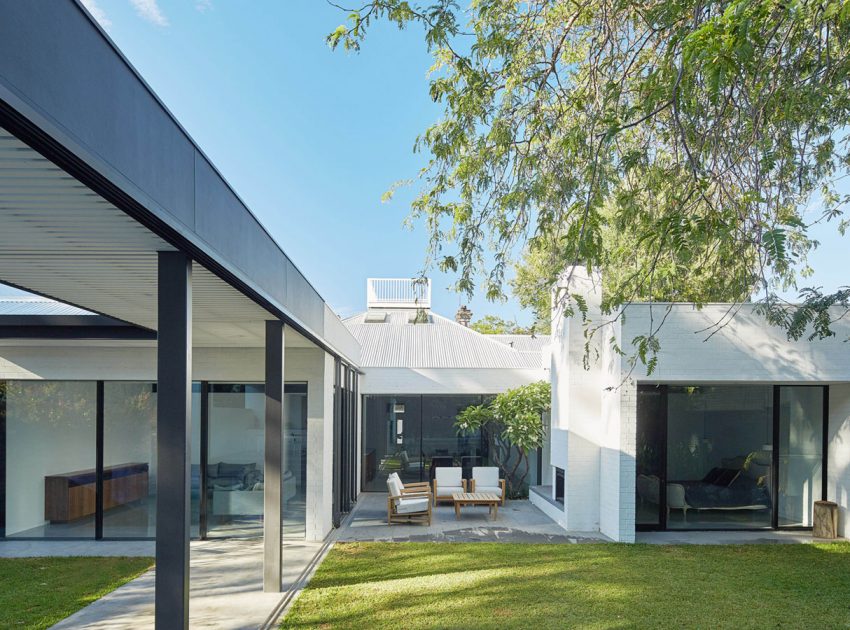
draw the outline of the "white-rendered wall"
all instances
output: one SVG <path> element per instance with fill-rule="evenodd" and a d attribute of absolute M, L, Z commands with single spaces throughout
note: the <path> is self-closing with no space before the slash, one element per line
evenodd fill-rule
<path fill-rule="evenodd" d="M 156 349 L 147 343 L 121 347 L 94 344 L 81 348 L 78 341 L 76 345 L 61 344 L 36 346 L 0 345 L 0 380 L 107 380 L 154 381 L 156 377 Z M 333 389 L 333 358 L 318 348 L 288 348 L 285 354 L 285 380 L 293 382 L 308 382 L 308 413 L 307 538 L 319 540 L 324 538 L 331 528 Z M 223 382 L 264 382 L 264 350 L 260 348 L 203 348 L 193 348 L 193 379 Z M 331 367 L 329 373 L 326 365 L 329 360 Z M 94 452 L 93 436 L 90 449 Z M 53 472 L 68 472 L 66 468 Z M 43 490 L 43 477 L 39 482 Z"/>
<path fill-rule="evenodd" d="M 568 340 L 570 321 L 561 317 L 558 309 L 553 309 L 553 315 L 551 353 L 551 387 L 552 397 L 551 412 L 550 459 L 551 469 L 548 473 L 549 481 L 552 485 L 554 498 L 554 467 L 566 470 L 567 464 L 567 440 L 568 398 L 570 371 L 568 360 L 569 353 Z"/>
<path fill-rule="evenodd" d="M 600 446 L 599 483 L 599 528 L 602 533 L 615 541 L 634 542 L 635 512 L 635 441 L 633 417 L 635 390 L 634 383 L 622 374 L 620 356 L 609 343 L 609 339 L 615 339 L 617 344 L 621 345 L 621 328 L 618 321 L 605 326 L 600 337 L 602 343 L 600 368 L 602 377 L 600 426 L 599 431 Z"/>
<path fill-rule="evenodd" d="M 308 408 L 312 407 L 317 413 L 310 413 L 308 417 L 307 504 L 306 536 L 308 540 L 323 540 L 332 529 L 333 463 L 333 418 L 334 394 L 333 390 L 335 361 L 332 356 L 322 353 L 314 365 L 319 374 L 324 387 L 316 387 L 314 392 L 308 388 Z"/>
<path fill-rule="evenodd" d="M 829 410 L 827 488 L 827 496 L 829 500 L 836 501 L 839 505 L 839 534 L 845 538 L 850 538 L 850 385 L 846 384 L 830 386 Z"/>
<path fill-rule="evenodd" d="M 605 386 L 604 367 L 608 357 L 598 335 L 592 342 L 592 346 L 586 353 L 584 329 L 578 316 L 566 319 L 561 317 L 558 296 L 564 294 L 556 294 L 553 321 L 552 366 L 552 414 L 553 426 L 551 438 L 552 466 L 565 469 L 564 502 L 567 529 L 578 531 L 598 531 L 600 527 L 600 465 L 605 425 L 601 420 L 603 414 L 602 393 Z M 569 280 L 569 294 L 580 293 L 586 297 L 590 317 L 598 316 L 601 291 L 598 277 L 588 275 L 579 268 Z M 609 405 L 605 409 L 613 414 L 615 410 Z M 619 474 L 618 467 L 611 474 Z M 566 280 L 559 286 L 566 287 Z"/>

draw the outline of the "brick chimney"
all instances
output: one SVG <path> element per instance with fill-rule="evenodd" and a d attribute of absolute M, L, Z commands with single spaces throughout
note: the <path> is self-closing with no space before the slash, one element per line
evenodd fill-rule
<path fill-rule="evenodd" d="M 468 327 L 473 315 L 473 313 L 463 304 L 458 310 L 455 316 L 455 321 L 463 326 Z"/>

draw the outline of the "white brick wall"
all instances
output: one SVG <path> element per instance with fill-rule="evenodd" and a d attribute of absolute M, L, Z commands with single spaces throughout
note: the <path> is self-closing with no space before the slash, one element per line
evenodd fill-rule
<path fill-rule="evenodd" d="M 619 535 L 618 540 L 622 542 L 635 542 L 636 504 L 635 490 L 636 482 L 636 406 L 637 400 L 635 383 L 631 378 L 620 386 L 620 472 L 619 502 L 620 506 L 619 519 Z"/>
<path fill-rule="evenodd" d="M 789 342 L 782 330 L 769 327 L 750 305 L 743 305 L 730 320 L 707 340 L 711 325 L 729 315 L 728 305 L 709 305 L 699 311 L 688 305 L 674 305 L 660 331 L 661 349 L 657 371 L 649 377 L 642 365 L 630 372 L 626 358 L 613 354 L 609 342 L 612 335 L 621 342 L 627 356 L 630 352 L 629 341 L 637 335 L 649 333 L 651 315 L 656 323 L 666 315 L 666 305 L 636 305 L 629 308 L 625 324 L 614 324 L 599 334 L 599 357 L 587 372 L 581 365 L 584 341 L 580 319 L 561 321 L 555 311 L 551 370 L 553 385 L 552 464 L 567 470 L 565 526 L 569 529 L 597 529 L 614 540 L 633 542 L 635 538 L 636 422 L 636 390 L 638 382 L 687 383 L 831 383 L 828 457 L 829 497 L 841 505 L 841 532 L 850 537 L 850 354 L 842 340 L 850 338 L 850 319 L 842 319 L 835 326 L 835 339 Z M 599 299 L 598 288 L 579 272 L 577 279 L 582 291 L 589 292 L 592 319 L 598 323 L 602 318 L 593 310 Z"/>
<path fill-rule="evenodd" d="M 850 538 L 850 385 L 843 384 L 830 386 L 829 411 L 829 424 L 828 435 L 829 441 L 827 479 L 827 498 L 839 504 L 839 534 L 846 538 Z"/>
<path fill-rule="evenodd" d="M 850 338 L 850 319 L 844 318 L 835 324 L 836 337 L 820 340 L 788 341 L 783 330 L 767 325 L 763 317 L 754 312 L 752 305 L 743 304 L 733 317 L 710 338 L 708 329 L 727 315 L 728 305 L 707 305 L 700 311 L 687 304 L 674 305 L 659 334 L 661 348 L 657 370 L 650 377 L 643 366 L 637 366 L 632 376 L 639 381 L 692 383 L 697 382 L 785 382 L 850 381 L 850 353 L 842 340 Z M 649 333 L 651 313 L 656 323 L 664 316 L 666 305 L 640 305 L 628 307 L 623 337 L 627 343 L 636 336 Z"/>

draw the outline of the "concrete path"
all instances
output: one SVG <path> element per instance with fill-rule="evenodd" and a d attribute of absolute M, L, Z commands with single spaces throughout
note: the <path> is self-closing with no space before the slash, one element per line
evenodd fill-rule
<path fill-rule="evenodd" d="M 333 535 L 335 541 L 474 542 L 488 541 L 495 542 L 556 543 L 600 542 L 608 539 L 598 533 L 566 532 L 527 500 L 508 501 L 505 506 L 499 508 L 497 521 L 491 520 L 486 506 L 462 507 L 460 519 L 456 519 L 453 504 L 441 503 L 434 510 L 431 526 L 420 524 L 395 524 L 388 526 L 386 520 L 387 493 L 362 493 L 348 522 Z"/>
<path fill-rule="evenodd" d="M 261 628 L 278 611 L 287 593 L 262 593 L 262 540 L 221 540 L 217 541 L 195 541 L 191 546 L 190 627 L 195 628 L 212 628 L 232 630 Z M 57 629 L 83 628 L 102 629 L 138 629 L 154 627 L 154 569 L 81 610 L 53 627 Z M 285 591 L 295 584 L 316 555 L 323 549 L 323 543 L 285 542 L 283 551 L 284 573 L 283 585 Z M 83 555 L 118 555 L 122 554 L 87 553 Z M 105 545 L 103 541 L 92 545 Z"/>
<path fill-rule="evenodd" d="M 65 557 L 74 556 L 115 557 L 119 556 L 132 557 L 155 557 L 155 541 L 99 541 L 89 540 L 81 541 L 50 539 L 44 540 L 0 540 L 0 558 L 33 557 Z"/>
<path fill-rule="evenodd" d="M 637 532 L 636 537 L 636 543 L 671 545 L 726 545 L 755 544 L 801 544 L 816 542 L 843 542 L 844 539 L 833 540 L 813 539 L 811 531 L 790 531 L 758 530 L 756 531 L 675 531 L 653 532 Z"/>

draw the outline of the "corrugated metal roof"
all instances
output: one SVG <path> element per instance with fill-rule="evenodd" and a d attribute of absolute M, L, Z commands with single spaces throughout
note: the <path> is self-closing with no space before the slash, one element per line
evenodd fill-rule
<path fill-rule="evenodd" d="M 507 369 L 540 368 L 542 364 L 542 350 L 520 350 L 510 347 L 509 343 L 489 335 L 483 335 L 442 316 L 430 312 L 430 323 L 409 323 L 410 309 L 387 310 L 386 322 L 368 323 L 364 321 L 366 313 L 360 313 L 343 321 L 361 345 L 361 367 L 449 368 L 498 368 Z"/>
<path fill-rule="evenodd" d="M 531 335 L 511 334 L 494 334 L 492 335 L 487 335 L 488 338 L 493 339 L 509 346 L 521 352 L 531 352 L 542 353 L 550 344 L 550 339 L 548 335 L 536 335 L 532 337 Z"/>
<path fill-rule="evenodd" d="M 95 315 L 90 312 L 61 302 L 39 297 L 20 296 L 22 297 L 0 297 L 0 315 L 27 316 L 64 316 Z"/>

